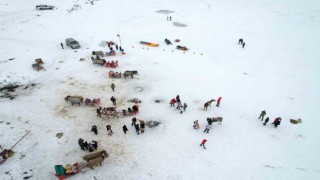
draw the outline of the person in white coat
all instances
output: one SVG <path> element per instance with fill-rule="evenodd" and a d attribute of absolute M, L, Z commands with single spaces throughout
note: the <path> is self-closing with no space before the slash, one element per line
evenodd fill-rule
<path fill-rule="evenodd" d="M 208 125 L 210 124 L 206 125 L 206 129 L 203 131 L 209 133 L 209 130 L 212 129 L 212 125 Z"/>

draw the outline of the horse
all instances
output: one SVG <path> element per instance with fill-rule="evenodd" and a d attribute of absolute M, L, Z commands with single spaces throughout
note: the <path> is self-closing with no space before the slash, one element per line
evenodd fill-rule
<path fill-rule="evenodd" d="M 124 77 L 125 78 L 129 76 L 131 76 L 133 79 L 133 75 L 138 74 L 138 71 L 135 70 L 131 71 L 127 71 L 129 70 L 126 71 L 123 73 Z"/>
<path fill-rule="evenodd" d="M 209 121 L 215 122 L 219 122 L 217 123 L 220 124 L 221 126 L 223 118 L 221 117 L 215 117 L 209 118 L 208 116 L 207 120 L 210 125 Z"/>
<path fill-rule="evenodd" d="M 102 66 L 106 63 L 106 60 L 104 59 L 94 59 L 92 60 L 93 64 L 98 64 Z"/>
<path fill-rule="evenodd" d="M 89 161 L 96 158 L 100 157 L 104 155 L 106 158 L 108 155 L 105 150 L 102 150 L 102 151 L 91 153 L 84 156 L 83 159 L 88 162 Z"/>
<path fill-rule="evenodd" d="M 100 156 L 96 158 L 90 160 L 85 164 L 85 168 L 86 167 L 93 169 L 93 166 L 96 166 L 100 164 L 100 166 L 102 166 L 102 162 L 103 162 L 105 158 L 103 154 L 102 156 Z"/>
<path fill-rule="evenodd" d="M 35 63 L 37 64 L 32 64 L 33 69 L 38 70 L 36 71 L 44 70 L 44 68 L 41 64 Z"/>
<path fill-rule="evenodd" d="M 302 121 L 299 117 L 299 119 L 290 119 L 290 123 L 295 124 L 302 123 Z"/>
<path fill-rule="evenodd" d="M 72 106 L 74 104 L 79 104 L 79 107 L 83 101 L 84 98 L 81 96 L 71 96 L 69 95 L 65 97 L 65 101 L 70 101 Z"/>

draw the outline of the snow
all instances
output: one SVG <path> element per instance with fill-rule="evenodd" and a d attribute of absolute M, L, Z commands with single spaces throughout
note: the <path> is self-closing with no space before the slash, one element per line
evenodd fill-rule
<path fill-rule="evenodd" d="M 68 1 L 64 0 L 2 0 L 0 4 L 0 87 L 10 83 L 23 85 L 14 92 L 18 96 L 13 100 L 0 98 L 0 145 L 8 149 L 30 129 L 30 134 L 13 148 L 16 155 L 2 164 L 0 169 L 1 179 L 21 179 L 29 175 L 33 179 L 56 179 L 54 165 L 80 162 L 87 152 L 81 151 L 77 139 L 98 141 L 99 150 L 105 149 L 110 155 L 100 166 L 74 176 L 69 179 L 157 179 L 317 179 L 320 175 L 320 139 L 318 115 L 320 82 L 320 49 L 318 43 L 320 39 L 320 2 L 315 0 L 300 1 L 296 0 L 224 1 L 165 0 L 113 1 L 102 0 L 90 2 L 85 0 Z M 94 107 L 72 106 L 63 100 L 66 95 L 80 95 L 90 98 L 101 98 L 103 107 L 113 106 L 109 99 L 113 94 L 117 99 L 118 110 L 132 106 L 127 100 L 133 98 L 141 98 L 140 113 L 135 117 L 148 121 L 161 121 L 160 126 L 146 129 L 145 134 L 137 135 L 131 124 L 131 117 L 115 119 L 98 118 Z M 126 54 L 104 59 L 120 61 L 116 71 L 136 70 L 140 73 L 132 79 L 112 79 L 108 77 L 108 68 L 91 64 L 90 54 L 94 50 L 107 52 L 109 48 L 99 46 L 102 41 L 111 40 L 119 44 L 118 33 L 121 37 L 121 41 Z M 183 114 L 171 107 L 168 102 L 178 94 L 189 106 Z M 203 133 L 207 117 L 223 116 L 222 125 L 214 124 L 209 134 Z M 60 43 L 70 37 L 80 41 L 81 49 L 73 50 L 68 47 L 61 49 Z M 31 68 L 35 58 L 43 58 L 45 71 L 36 71 Z M 221 97 L 222 101 L 219 108 L 213 103 L 206 112 L 202 110 L 204 102 Z M 266 110 L 269 122 L 265 127 L 257 118 L 262 110 Z M 56 6 L 54 10 L 36 11 L 35 5 L 46 4 Z M 271 124 L 276 117 L 282 117 L 282 124 L 275 129 Z M 158 43 L 159 47 L 140 46 L 139 41 Z M 176 44 L 186 46 L 191 50 L 184 53 L 175 49 Z M 115 135 L 108 136 L 105 127 L 110 123 Z M 171 40 L 180 39 L 182 43 L 165 44 L 164 38 Z M 302 118 L 302 124 L 290 124 L 290 119 Z M 98 136 L 90 132 L 92 124 L 98 126 Z M 194 120 L 199 120 L 201 130 L 193 130 Z M 208 140 L 206 150 L 199 146 L 204 137 Z M 240 37 L 247 43 L 243 49 L 237 44 Z M 130 131 L 125 135 L 121 130 L 125 123 Z M 114 94 L 110 88 L 111 82 L 116 85 Z M 78 9 L 71 11 L 75 4 L 81 5 Z M 56 133 L 64 133 L 59 140 Z M 186 27 L 179 27 L 174 25 L 182 23 Z M 33 83 L 38 85 L 22 89 Z M 172 16 L 172 21 L 167 21 L 167 16 Z M 156 99 L 164 100 L 160 103 L 155 103 Z"/>

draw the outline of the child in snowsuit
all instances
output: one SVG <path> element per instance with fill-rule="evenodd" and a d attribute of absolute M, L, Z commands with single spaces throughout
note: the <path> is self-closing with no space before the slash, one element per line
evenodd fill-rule
<path fill-rule="evenodd" d="M 203 148 L 206 149 L 205 144 L 207 141 L 208 140 L 204 139 L 203 140 L 200 145 L 201 146 L 205 147 Z"/>
<path fill-rule="evenodd" d="M 268 123 L 269 119 L 269 118 L 268 116 L 265 120 L 265 122 L 263 124 L 264 126 Z"/>
<path fill-rule="evenodd" d="M 183 108 L 184 112 L 185 111 L 187 107 L 188 107 L 186 103 L 184 103 Z"/>
<path fill-rule="evenodd" d="M 95 125 L 93 125 L 91 131 L 92 131 L 97 135 L 98 134 L 97 130 L 97 126 Z"/>
<path fill-rule="evenodd" d="M 261 121 L 263 121 L 265 114 L 266 116 L 266 111 L 264 109 L 260 114 L 260 115 L 258 119 L 262 118 L 261 119 Z"/>
<path fill-rule="evenodd" d="M 125 132 L 125 135 L 128 130 L 125 124 L 123 127 L 124 134 Z"/>
<path fill-rule="evenodd" d="M 204 130 L 204 134 L 205 132 L 209 133 L 209 130 L 212 129 L 212 125 L 211 124 L 207 124 L 209 125 L 206 125 L 206 129 Z"/>

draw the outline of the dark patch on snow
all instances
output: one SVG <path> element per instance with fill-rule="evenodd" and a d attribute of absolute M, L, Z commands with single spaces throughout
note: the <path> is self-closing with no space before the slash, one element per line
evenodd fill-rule
<path fill-rule="evenodd" d="M 15 99 L 18 95 L 19 94 L 21 93 L 19 92 L 15 92 L 21 87 L 22 87 L 22 85 L 16 84 L 7 84 L 0 88 L 0 98 L 7 98 L 11 100 Z M 30 87 L 34 87 L 38 85 L 38 84 L 33 83 L 28 85 L 27 85 L 22 88 L 19 90 L 26 90 L 30 88 Z"/>
<path fill-rule="evenodd" d="M 177 22 L 173 22 L 173 25 L 179 27 L 187 27 L 187 25 L 182 23 Z"/>
<path fill-rule="evenodd" d="M 56 136 L 59 140 L 63 135 L 63 133 L 57 133 Z"/>
<path fill-rule="evenodd" d="M 155 100 L 156 103 L 161 103 L 163 101 L 161 100 Z"/>
<path fill-rule="evenodd" d="M 161 124 L 161 122 L 155 121 L 147 121 L 146 124 L 147 127 L 152 128 L 157 126 Z"/>
<path fill-rule="evenodd" d="M 156 13 L 169 14 L 174 13 L 174 11 L 166 10 L 159 10 L 157 11 L 156 12 Z"/>

